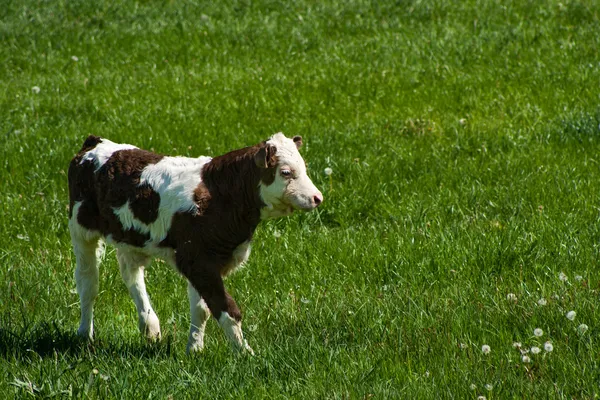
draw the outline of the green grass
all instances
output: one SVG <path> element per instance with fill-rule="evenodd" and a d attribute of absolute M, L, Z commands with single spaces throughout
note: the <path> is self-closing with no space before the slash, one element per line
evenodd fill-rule
<path fill-rule="evenodd" d="M 452 398 L 598 398 L 600 391 L 600 220 L 600 19 L 597 1 L 300 1 L 171 2 L 0 1 L 0 391 L 5 397 L 146 398 Z M 120 278 L 113 250 L 108 251 L 101 268 L 101 289 L 96 308 L 96 342 L 88 345 L 74 338 L 79 316 L 67 222 L 66 166 L 89 133 L 168 154 L 215 155 L 263 140 L 276 131 L 303 136 L 311 176 L 326 198 L 318 211 L 260 225 L 248 265 L 225 283 L 242 308 L 247 339 L 258 355 L 253 358 L 234 355 L 214 321 L 209 322 L 205 352 L 191 357 L 184 355 L 189 321 L 185 282 L 170 267 L 156 262 L 148 271 L 148 289 L 163 327 L 163 342 L 153 345 L 143 342 L 137 330 L 135 309 Z M 513 342 L 529 347 L 551 341 L 555 351 L 531 356 L 532 363 L 524 364 Z M 570 309 L 578 312 L 574 322 L 564 316 Z M 583 322 L 590 327 L 584 334 L 576 330 Z M 544 329 L 541 339 L 532 335 L 535 328 Z M 487 356 L 480 349 L 485 343 L 492 348 Z M 331 181 L 322 171 L 332 167 Z"/>

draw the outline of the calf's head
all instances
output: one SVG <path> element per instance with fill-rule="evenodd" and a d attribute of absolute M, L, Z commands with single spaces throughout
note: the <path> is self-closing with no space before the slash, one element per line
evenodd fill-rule
<path fill-rule="evenodd" d="M 295 210 L 310 211 L 319 206 L 323 200 L 323 196 L 308 177 L 305 163 L 298 150 L 302 144 L 302 137 L 296 136 L 292 139 L 287 138 L 281 133 L 277 133 L 262 145 L 255 157 L 255 162 L 262 171 L 262 177 L 259 189 L 261 198 L 266 206 L 262 211 L 262 218 L 272 218 L 289 215 Z"/>

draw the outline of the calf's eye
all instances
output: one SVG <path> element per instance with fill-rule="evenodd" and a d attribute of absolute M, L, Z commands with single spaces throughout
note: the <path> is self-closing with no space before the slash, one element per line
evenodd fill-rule
<path fill-rule="evenodd" d="M 282 169 L 284 170 L 281 170 L 281 175 L 285 177 L 291 177 L 291 170 L 286 169 Z"/>

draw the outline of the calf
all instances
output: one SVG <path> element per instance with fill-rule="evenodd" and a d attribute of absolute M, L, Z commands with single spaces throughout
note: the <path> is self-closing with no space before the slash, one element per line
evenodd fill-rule
<path fill-rule="evenodd" d="M 81 318 L 78 334 L 93 339 L 93 307 L 98 291 L 98 261 L 101 238 L 115 246 L 122 277 L 136 305 L 140 331 L 149 338 L 160 339 L 159 321 L 150 303 L 144 280 L 144 269 L 154 257 L 161 258 L 175 267 L 188 281 L 191 322 L 187 351 L 198 351 L 203 349 L 205 325 L 210 314 L 214 316 L 235 348 L 253 353 L 243 337 L 241 326 L 241 312 L 233 299 L 224 288 L 223 278 L 247 260 L 254 231 L 261 220 L 289 215 L 295 210 L 313 210 L 323 201 L 322 195 L 308 177 L 305 164 L 298 151 L 303 142 L 300 136 L 289 139 L 279 132 L 266 141 L 213 158 L 168 157 L 90 135 L 69 165 L 69 227 L 77 265 L 75 275 L 81 306 Z"/>

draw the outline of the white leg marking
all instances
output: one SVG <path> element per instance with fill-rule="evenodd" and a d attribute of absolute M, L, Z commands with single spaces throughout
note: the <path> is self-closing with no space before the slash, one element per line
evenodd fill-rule
<path fill-rule="evenodd" d="M 189 282 L 188 283 L 188 294 L 190 306 L 191 318 L 191 323 L 189 337 L 187 345 L 187 352 L 198 352 L 202 350 L 204 346 L 204 336 L 206 324 L 210 316 L 210 312 L 205 302 Z"/>
<path fill-rule="evenodd" d="M 225 334 L 235 349 L 244 352 L 246 351 L 252 355 L 254 355 L 254 351 L 250 347 L 244 339 L 241 327 L 241 322 L 238 322 L 230 316 L 227 312 L 223 312 L 220 317 L 218 321 L 223 330 L 224 330 Z"/>
<path fill-rule="evenodd" d="M 153 340 L 161 338 L 160 325 L 159 320 L 152 307 L 146 289 L 144 278 L 144 267 L 150 261 L 149 257 L 141 253 L 127 249 L 117 248 L 117 257 L 119 262 L 121 274 L 124 281 L 136 306 L 138 317 L 138 325 L 141 333 L 148 338 Z"/>
<path fill-rule="evenodd" d="M 76 257 L 76 266 L 75 275 L 77 291 L 79 295 L 81 311 L 80 324 L 78 331 L 78 335 L 93 340 L 93 306 L 99 290 L 99 282 L 98 259 L 102 252 L 103 246 L 98 245 L 98 235 L 82 227 L 77 221 L 77 215 L 81 204 L 80 202 L 74 205 L 72 216 L 69 222 L 69 227 L 74 253 Z"/>

